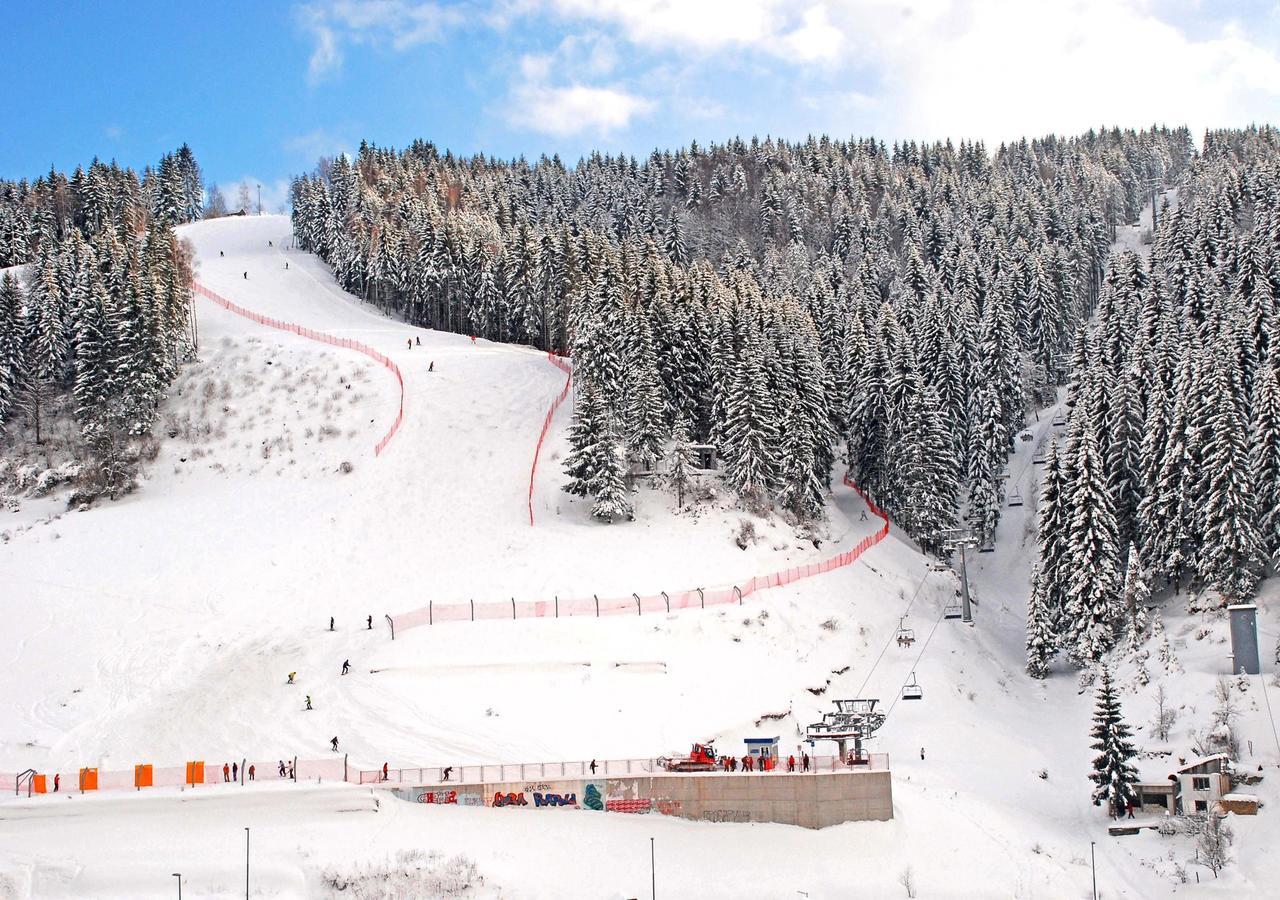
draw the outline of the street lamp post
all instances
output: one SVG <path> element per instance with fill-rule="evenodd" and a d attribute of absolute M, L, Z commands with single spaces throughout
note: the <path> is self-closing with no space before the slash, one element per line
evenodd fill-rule
<path fill-rule="evenodd" d="M 1096 866 L 1095 848 L 1096 842 L 1091 841 L 1091 865 L 1093 896 L 1093 900 L 1097 900 Z"/>
<path fill-rule="evenodd" d="M 258 215 L 260 216 L 262 213 L 261 190 L 261 186 L 259 183 L 257 186 L 258 200 Z"/>
<path fill-rule="evenodd" d="M 182 894 L 181 877 L 181 873 L 172 873 L 174 877 L 178 880 L 178 900 L 181 900 Z"/>
<path fill-rule="evenodd" d="M 656 900 L 656 868 L 655 861 L 654 838 L 650 837 L 651 845 L 651 900 Z"/>

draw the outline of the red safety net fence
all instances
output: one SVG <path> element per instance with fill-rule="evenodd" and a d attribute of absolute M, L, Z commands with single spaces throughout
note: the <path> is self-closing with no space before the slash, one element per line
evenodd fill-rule
<path fill-rule="evenodd" d="M 379 456 L 397 432 L 404 420 L 404 385 L 402 373 L 396 364 L 385 355 L 363 343 L 351 339 L 335 337 L 306 327 L 265 316 L 242 307 L 220 296 L 197 282 L 192 282 L 194 292 L 235 314 L 265 326 L 284 331 L 327 345 L 356 351 L 372 359 L 387 369 L 396 378 L 399 388 L 399 399 L 397 415 L 390 427 L 375 446 L 375 456 Z"/>
<path fill-rule="evenodd" d="M 348 769 L 345 759 L 336 755 L 320 760 L 276 759 L 272 760 L 205 758 L 178 766 L 155 766 L 149 763 L 139 763 L 132 769 L 109 770 L 95 768 L 51 770 L 35 773 L 35 777 L 21 778 L 15 775 L 0 774 L 0 785 L 20 795 L 82 792 L 112 790 L 141 790 L 164 787 L 212 787 L 218 785 L 232 786 L 240 783 L 293 781 L 300 782 L 346 781 L 349 773 L 354 779 L 357 769 Z M 237 773 L 232 777 L 230 766 L 235 763 Z M 285 765 L 285 774 L 281 775 L 280 762 Z M 251 778 L 248 770 L 252 766 L 254 770 Z"/>
<path fill-rule="evenodd" d="M 549 351 L 546 356 L 552 364 L 566 373 L 566 380 L 563 387 L 557 397 L 551 403 L 545 415 L 535 448 L 531 468 L 528 491 L 528 509 L 530 525 L 534 524 L 533 502 L 534 482 L 543 445 L 548 434 L 555 414 L 568 395 L 572 384 L 572 370 L 569 363 L 563 358 Z"/>
<path fill-rule="evenodd" d="M 414 627 L 448 622 L 511 619 L 537 617 L 599 616 L 623 614 L 668 613 L 675 611 L 741 602 L 758 591 L 785 586 L 800 580 L 829 572 L 853 564 L 866 551 L 886 538 L 889 532 L 889 520 L 883 511 L 845 475 L 844 484 L 859 494 L 883 525 L 849 550 L 825 560 L 793 567 L 769 574 L 754 576 L 737 584 L 707 589 L 699 588 L 642 597 L 635 593 L 628 597 L 561 599 L 530 601 L 470 601 L 462 603 L 435 603 L 392 617 L 393 634 Z"/>

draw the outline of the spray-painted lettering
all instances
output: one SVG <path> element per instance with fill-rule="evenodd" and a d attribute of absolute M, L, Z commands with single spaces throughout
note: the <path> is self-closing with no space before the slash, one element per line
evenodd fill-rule
<path fill-rule="evenodd" d="M 528 805 L 523 792 L 517 793 L 508 793 L 496 792 L 494 796 L 493 807 L 520 806 L 526 806 Z"/>
<path fill-rule="evenodd" d="M 578 806 L 578 802 L 575 793 L 560 794 L 556 793 L 546 793 L 536 792 L 533 794 L 535 807 L 554 806 Z"/>
<path fill-rule="evenodd" d="M 453 790 L 445 791 L 424 792 L 418 796 L 417 802 L 428 804 L 457 804 L 457 792 Z"/>

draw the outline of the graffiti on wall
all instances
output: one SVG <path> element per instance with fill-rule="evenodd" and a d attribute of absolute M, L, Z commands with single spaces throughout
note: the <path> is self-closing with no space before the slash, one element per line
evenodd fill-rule
<path fill-rule="evenodd" d="M 456 790 L 448 790 L 446 791 L 427 791 L 418 795 L 417 800 L 418 803 L 432 804 L 458 804 L 458 795 Z"/>
<path fill-rule="evenodd" d="M 495 792 L 492 805 L 494 807 L 521 806 L 527 806 L 528 804 L 523 792 L 515 793 L 511 793 Z"/>
<path fill-rule="evenodd" d="M 604 809 L 604 804 L 600 788 L 597 783 L 589 782 L 585 784 L 583 800 L 583 806 L 589 810 L 600 811 Z"/>
<path fill-rule="evenodd" d="M 551 793 L 533 792 L 535 809 L 546 806 L 562 807 L 566 806 L 571 807 L 578 807 L 577 797 L 575 793 Z"/>

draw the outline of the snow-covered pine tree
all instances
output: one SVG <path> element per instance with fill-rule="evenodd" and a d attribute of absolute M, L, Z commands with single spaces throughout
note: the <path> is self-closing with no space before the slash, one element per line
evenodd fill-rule
<path fill-rule="evenodd" d="M 688 419 L 682 415 L 678 415 L 672 431 L 672 441 L 670 451 L 667 478 L 668 483 L 676 492 L 678 510 L 683 509 L 685 495 L 691 484 L 694 461 L 692 452 Z"/>
<path fill-rule="evenodd" d="M 595 496 L 599 490 L 601 474 L 605 467 L 603 459 L 610 451 L 608 417 L 599 393 L 592 382 L 578 379 L 579 391 L 575 406 L 569 437 L 570 450 L 562 466 L 569 480 L 564 486 L 564 490 L 573 495 L 583 497 Z"/>
<path fill-rule="evenodd" d="M 1038 570 L 1033 577 L 1031 593 L 1028 604 L 1026 645 L 1027 659 L 1027 672 L 1032 678 L 1043 679 L 1047 677 L 1049 669 L 1049 663 L 1058 650 L 1058 644 L 1051 617 L 1045 599 L 1046 592 L 1042 575 Z"/>
<path fill-rule="evenodd" d="M 1206 585 L 1219 591 L 1225 603 L 1242 602 L 1250 597 L 1257 583 L 1262 547 L 1256 530 L 1245 419 L 1241 414 L 1232 384 L 1231 374 L 1234 370 L 1229 359 L 1219 358 L 1205 375 L 1208 383 L 1205 395 L 1207 433 L 1204 438 L 1205 487 L 1203 509 L 1203 546 L 1200 553 L 1201 573 Z"/>
<path fill-rule="evenodd" d="M 1100 752 L 1093 761 L 1090 779 L 1095 785 L 1092 795 L 1094 806 L 1105 806 L 1114 819 L 1121 817 L 1129 805 L 1137 803 L 1136 784 L 1139 776 L 1132 760 L 1138 755 L 1132 740 L 1132 731 L 1124 720 L 1110 666 L 1102 665 L 1091 734 L 1091 748 Z"/>
<path fill-rule="evenodd" d="M 1066 612 L 1065 624 L 1070 652 L 1079 663 L 1096 662 L 1114 645 L 1116 629 L 1122 614 L 1120 603 L 1121 569 L 1114 516 L 1092 425 L 1087 421 L 1080 436 L 1073 481 L 1065 491 L 1068 510 L 1065 565 L 1067 569 Z"/>
<path fill-rule="evenodd" d="M 769 395 L 763 371 L 763 354 L 759 333 L 752 333 L 737 359 L 732 385 L 727 398 L 723 450 L 726 479 L 736 492 L 753 504 L 764 502 L 777 477 L 776 449 L 778 432 L 774 419 L 776 413 Z"/>
<path fill-rule="evenodd" d="M 1144 637 L 1148 622 L 1147 606 L 1151 597 L 1151 591 L 1145 570 L 1142 566 L 1136 545 L 1130 542 L 1124 584 L 1122 604 L 1128 629 L 1130 652 L 1136 654 Z"/>
<path fill-rule="evenodd" d="M 0 428 L 7 422 L 18 398 L 23 381 L 22 365 L 23 361 L 22 337 L 23 319 L 22 312 L 24 301 L 18 281 L 7 271 L 0 280 Z"/>
<path fill-rule="evenodd" d="M 1254 384 L 1253 415 L 1251 441 L 1250 470 L 1259 539 L 1267 565 L 1273 567 L 1280 564 L 1280 389 L 1275 368 L 1269 363 L 1261 365 Z M 1280 341 L 1280 332 L 1275 339 Z"/>

